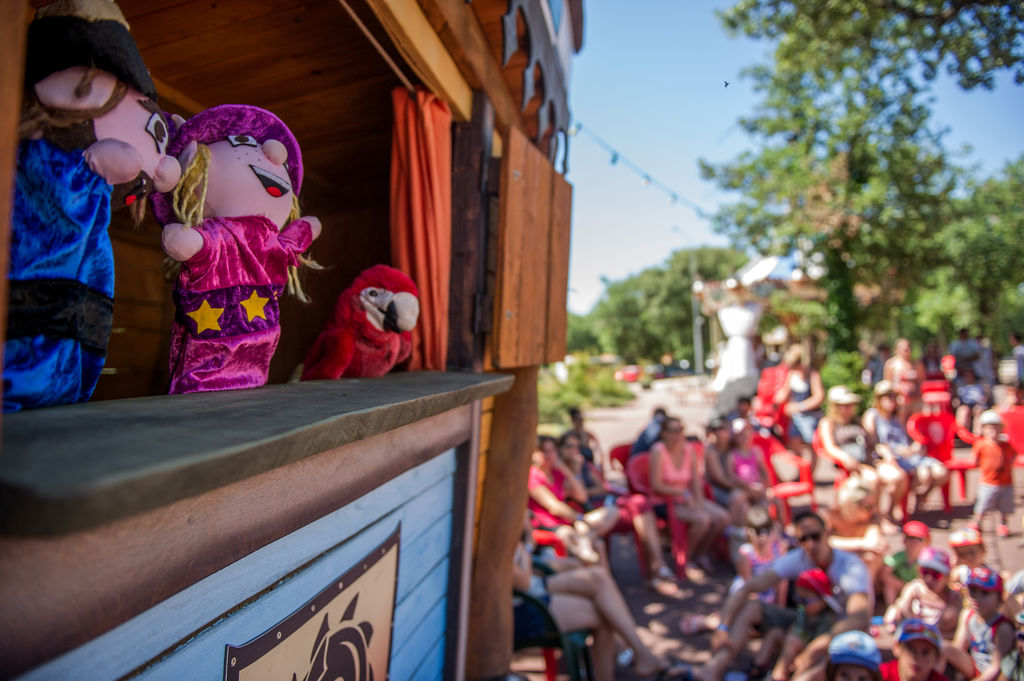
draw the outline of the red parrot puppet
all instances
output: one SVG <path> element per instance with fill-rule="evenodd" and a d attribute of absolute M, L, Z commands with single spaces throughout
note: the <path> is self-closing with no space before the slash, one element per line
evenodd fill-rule
<path fill-rule="evenodd" d="M 415 283 L 403 272 L 385 265 L 375 265 L 361 273 L 350 286 L 339 295 L 331 320 L 320 334 L 306 357 L 301 380 L 334 379 L 345 377 L 376 377 L 385 375 L 398 363 L 408 358 L 411 351 L 411 331 L 415 326 L 419 313 L 418 289 Z"/>

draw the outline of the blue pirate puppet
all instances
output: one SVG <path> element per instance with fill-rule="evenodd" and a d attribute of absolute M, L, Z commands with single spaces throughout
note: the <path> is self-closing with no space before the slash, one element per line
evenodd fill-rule
<path fill-rule="evenodd" d="M 127 208 L 137 225 L 142 219 L 146 196 L 153 191 L 170 191 L 177 183 L 181 172 L 177 160 L 165 153 L 169 133 L 167 119 L 155 104 L 155 88 L 119 7 L 109 0 L 60 0 L 39 9 L 28 30 L 24 104 L 20 128 L 10 258 L 10 297 L 4 353 L 4 412 L 88 400 L 104 363 L 111 326 L 114 286 L 113 254 L 108 232 L 111 210 Z"/>

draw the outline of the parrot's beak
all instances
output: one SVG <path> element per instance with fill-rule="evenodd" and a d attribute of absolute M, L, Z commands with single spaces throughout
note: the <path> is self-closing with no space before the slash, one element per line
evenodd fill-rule
<path fill-rule="evenodd" d="M 384 328 L 397 333 L 412 330 L 415 326 L 418 319 L 419 311 L 418 299 L 410 293 L 400 292 L 395 295 L 384 311 Z"/>
<path fill-rule="evenodd" d="M 387 306 L 385 310 L 383 323 L 384 329 L 396 333 L 400 332 L 400 329 L 398 325 L 398 312 L 397 307 L 394 301 L 391 301 Z"/>

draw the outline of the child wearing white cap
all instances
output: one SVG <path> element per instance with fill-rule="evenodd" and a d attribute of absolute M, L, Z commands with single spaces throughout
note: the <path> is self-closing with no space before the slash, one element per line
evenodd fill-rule
<path fill-rule="evenodd" d="M 1009 535 L 1008 517 L 1013 513 L 1014 507 L 1013 482 L 1013 464 L 1016 453 L 1009 443 L 1000 437 L 1003 424 L 1002 418 L 995 410 L 987 410 L 980 415 L 981 437 L 973 444 L 972 453 L 977 461 L 980 474 L 976 503 L 974 509 L 974 519 L 968 526 L 980 530 L 985 513 L 992 510 L 1000 512 L 1000 522 L 996 533 L 1003 538 Z"/>

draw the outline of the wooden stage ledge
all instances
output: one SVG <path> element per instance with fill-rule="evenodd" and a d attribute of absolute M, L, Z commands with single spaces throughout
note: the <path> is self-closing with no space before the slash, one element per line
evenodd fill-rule
<path fill-rule="evenodd" d="M 454 409 L 509 389 L 514 379 L 506 375 L 445 372 L 394 373 L 381 378 L 307 382 L 268 386 L 258 389 L 92 402 L 4 415 L 0 456 L 0 533 L 11 535 L 54 535 L 86 529 L 214 489 L 323 452 Z"/>

